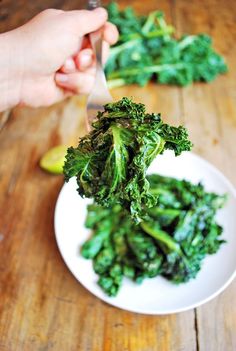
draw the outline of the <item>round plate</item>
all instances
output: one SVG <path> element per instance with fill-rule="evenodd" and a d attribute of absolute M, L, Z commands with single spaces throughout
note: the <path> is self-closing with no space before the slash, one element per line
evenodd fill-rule
<path fill-rule="evenodd" d="M 146 279 L 140 286 L 125 278 L 117 297 L 108 297 L 97 284 L 97 276 L 92 269 L 92 261 L 83 258 L 80 254 L 81 246 L 91 233 L 84 226 L 86 214 L 86 207 L 90 200 L 81 198 L 76 191 L 77 186 L 75 179 L 64 185 L 58 197 L 55 212 L 55 230 L 57 243 L 62 256 L 69 269 L 79 282 L 94 295 L 110 304 L 123 309 L 139 313 L 152 314 L 166 314 L 184 311 L 200 305 L 212 299 L 226 288 L 236 275 L 236 237 L 235 233 L 236 223 L 236 193 L 234 188 L 230 183 L 217 169 L 201 158 L 189 152 L 175 158 L 172 152 L 165 152 L 165 155 L 158 156 L 149 169 L 148 174 L 154 173 L 188 180 L 194 183 L 201 181 L 204 185 L 207 191 L 212 191 L 220 194 L 228 193 L 229 197 L 226 206 L 218 212 L 218 221 L 224 228 L 223 238 L 228 242 L 222 245 L 217 253 L 207 257 L 203 262 L 202 268 L 196 278 L 187 283 L 176 285 L 161 277 Z"/>

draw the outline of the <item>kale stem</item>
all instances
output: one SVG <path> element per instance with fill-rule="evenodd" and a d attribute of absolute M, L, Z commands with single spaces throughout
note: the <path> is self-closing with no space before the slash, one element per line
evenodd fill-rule
<path fill-rule="evenodd" d="M 164 33 L 163 37 L 164 37 L 165 40 L 170 40 L 170 36 L 167 29 L 168 29 L 169 26 L 166 23 L 164 19 L 164 18 L 159 16 L 158 19 L 157 18 L 160 27 Z M 172 31 L 174 30 L 172 26 L 172 30 L 173 29 Z"/>
<path fill-rule="evenodd" d="M 144 39 L 149 39 L 157 37 L 161 37 L 173 33 L 174 29 L 172 26 L 166 26 L 164 30 L 161 28 L 147 33 L 143 33 L 143 35 L 139 33 L 131 33 L 127 35 L 121 35 L 119 39 L 123 43 L 114 47 L 110 50 L 110 56 L 113 56 L 118 54 L 122 51 L 133 47 L 140 41 Z"/>
<path fill-rule="evenodd" d="M 112 89 L 117 87 L 124 86 L 126 83 L 125 79 L 112 79 L 114 80 L 109 80 L 107 83 L 109 89 Z"/>
<path fill-rule="evenodd" d="M 139 41 L 143 39 L 147 39 L 151 38 L 164 36 L 164 35 L 173 33 L 174 29 L 173 27 L 168 25 L 165 29 L 160 28 L 146 33 L 133 33 L 122 35 L 120 36 L 119 40 L 123 42 L 124 40 L 125 42 L 125 43 L 118 45 L 111 49 L 111 52 L 116 49 L 119 48 L 124 44 L 127 44 L 127 41 L 139 40 Z M 134 44 L 136 43 L 131 43 Z"/>
<path fill-rule="evenodd" d="M 163 243 L 172 251 L 174 251 L 180 254 L 182 253 L 180 247 L 180 245 L 176 242 L 172 238 L 168 233 L 153 226 L 152 224 L 152 227 L 149 223 L 142 221 L 140 224 L 142 228 L 144 231 L 155 239 Z"/>
<path fill-rule="evenodd" d="M 149 66 L 144 67 L 140 68 L 132 68 L 119 70 L 108 74 L 108 79 L 122 78 L 128 76 L 128 77 L 132 76 L 136 76 L 137 74 L 144 73 L 157 73 L 165 70 L 174 69 L 179 69 L 184 68 L 184 64 L 180 63 L 176 63 L 178 64 L 165 64 Z"/>
<path fill-rule="evenodd" d="M 161 29 L 159 29 L 154 31 L 148 32 L 150 33 L 145 34 L 145 38 L 151 38 L 168 35 L 172 33 L 173 33 L 174 29 L 172 26 L 166 26 L 165 30 Z"/>
<path fill-rule="evenodd" d="M 186 37 L 179 42 L 178 45 L 181 50 L 185 49 L 185 47 L 186 47 L 191 44 L 192 44 L 193 41 L 197 39 L 197 36 L 195 35 L 190 35 Z"/>
<path fill-rule="evenodd" d="M 155 21 L 156 17 L 161 15 L 159 11 L 153 11 L 155 12 L 151 12 L 148 16 L 147 19 L 142 28 L 142 32 L 143 34 L 147 34 L 150 30 Z"/>
<path fill-rule="evenodd" d="M 128 41 L 118 46 L 116 46 L 110 50 L 110 57 L 111 57 L 118 54 L 122 51 L 130 48 L 134 46 L 138 43 L 141 38 L 140 36 L 140 39 L 138 34 L 138 39 L 136 38 Z M 137 34 L 135 33 L 134 33 L 135 35 Z"/>

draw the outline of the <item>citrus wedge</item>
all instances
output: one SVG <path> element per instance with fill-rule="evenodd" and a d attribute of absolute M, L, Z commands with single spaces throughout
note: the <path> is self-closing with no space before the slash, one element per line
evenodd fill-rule
<path fill-rule="evenodd" d="M 66 156 L 68 146 L 64 145 L 61 145 L 54 147 L 49 150 L 44 154 L 39 163 L 41 168 L 48 172 L 55 174 L 62 174 L 63 172 L 63 167 L 65 160 L 65 154 Z"/>

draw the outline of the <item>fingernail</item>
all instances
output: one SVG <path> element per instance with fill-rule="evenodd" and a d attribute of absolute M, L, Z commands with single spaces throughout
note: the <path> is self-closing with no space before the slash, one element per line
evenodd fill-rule
<path fill-rule="evenodd" d="M 92 55 L 87 53 L 83 53 L 85 54 L 81 55 L 80 60 L 80 64 L 82 68 L 84 68 L 90 66 L 92 63 Z"/>
<path fill-rule="evenodd" d="M 94 11 L 98 14 L 96 15 L 107 17 L 107 12 L 104 8 L 100 7 L 93 10 Z"/>
<path fill-rule="evenodd" d="M 56 81 L 58 81 L 60 83 L 64 83 L 68 81 L 68 76 L 66 74 L 58 73 L 57 73 L 55 77 Z"/>
<path fill-rule="evenodd" d="M 75 69 L 75 64 L 73 59 L 72 58 L 68 58 L 65 62 L 64 66 L 65 70 L 70 71 L 74 71 Z"/>

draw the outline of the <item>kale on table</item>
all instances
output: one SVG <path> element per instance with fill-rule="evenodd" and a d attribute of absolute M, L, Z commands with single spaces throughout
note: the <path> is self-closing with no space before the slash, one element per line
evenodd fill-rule
<path fill-rule="evenodd" d="M 176 284 L 186 282 L 195 277 L 201 268 L 202 262 L 206 255 L 216 253 L 224 241 L 221 237 L 222 228 L 216 221 L 216 212 L 225 204 L 226 195 L 218 195 L 214 193 L 206 192 L 202 184 L 195 184 L 185 181 L 153 174 L 147 177 L 150 184 L 150 192 L 154 195 L 159 197 L 158 205 L 146 209 L 147 215 L 146 219 L 137 225 L 131 219 L 127 212 L 119 205 L 107 208 L 94 204 L 88 206 L 88 212 L 85 226 L 93 230 L 92 235 L 84 244 L 82 248 L 82 254 L 85 258 L 92 259 L 94 270 L 99 275 L 98 283 L 108 296 L 116 296 L 122 284 L 123 277 L 127 277 L 139 283 L 145 278 L 151 278 L 161 275 Z"/>
<path fill-rule="evenodd" d="M 227 72 L 227 66 L 223 57 L 216 53 L 212 46 L 212 41 L 211 37 L 205 34 L 191 35 L 185 35 L 178 39 L 173 36 L 174 28 L 166 24 L 163 13 L 159 11 L 152 12 L 147 16 L 137 16 L 130 6 L 121 11 L 115 1 L 108 5 L 109 20 L 117 26 L 120 33 L 119 42 L 111 49 L 109 59 L 106 65 L 106 72 L 110 87 L 114 87 L 129 84 L 136 83 L 143 86 L 152 79 L 162 84 L 174 84 L 182 86 L 188 85 L 195 81 L 204 81 L 209 82 L 215 79 L 218 74 Z"/>

